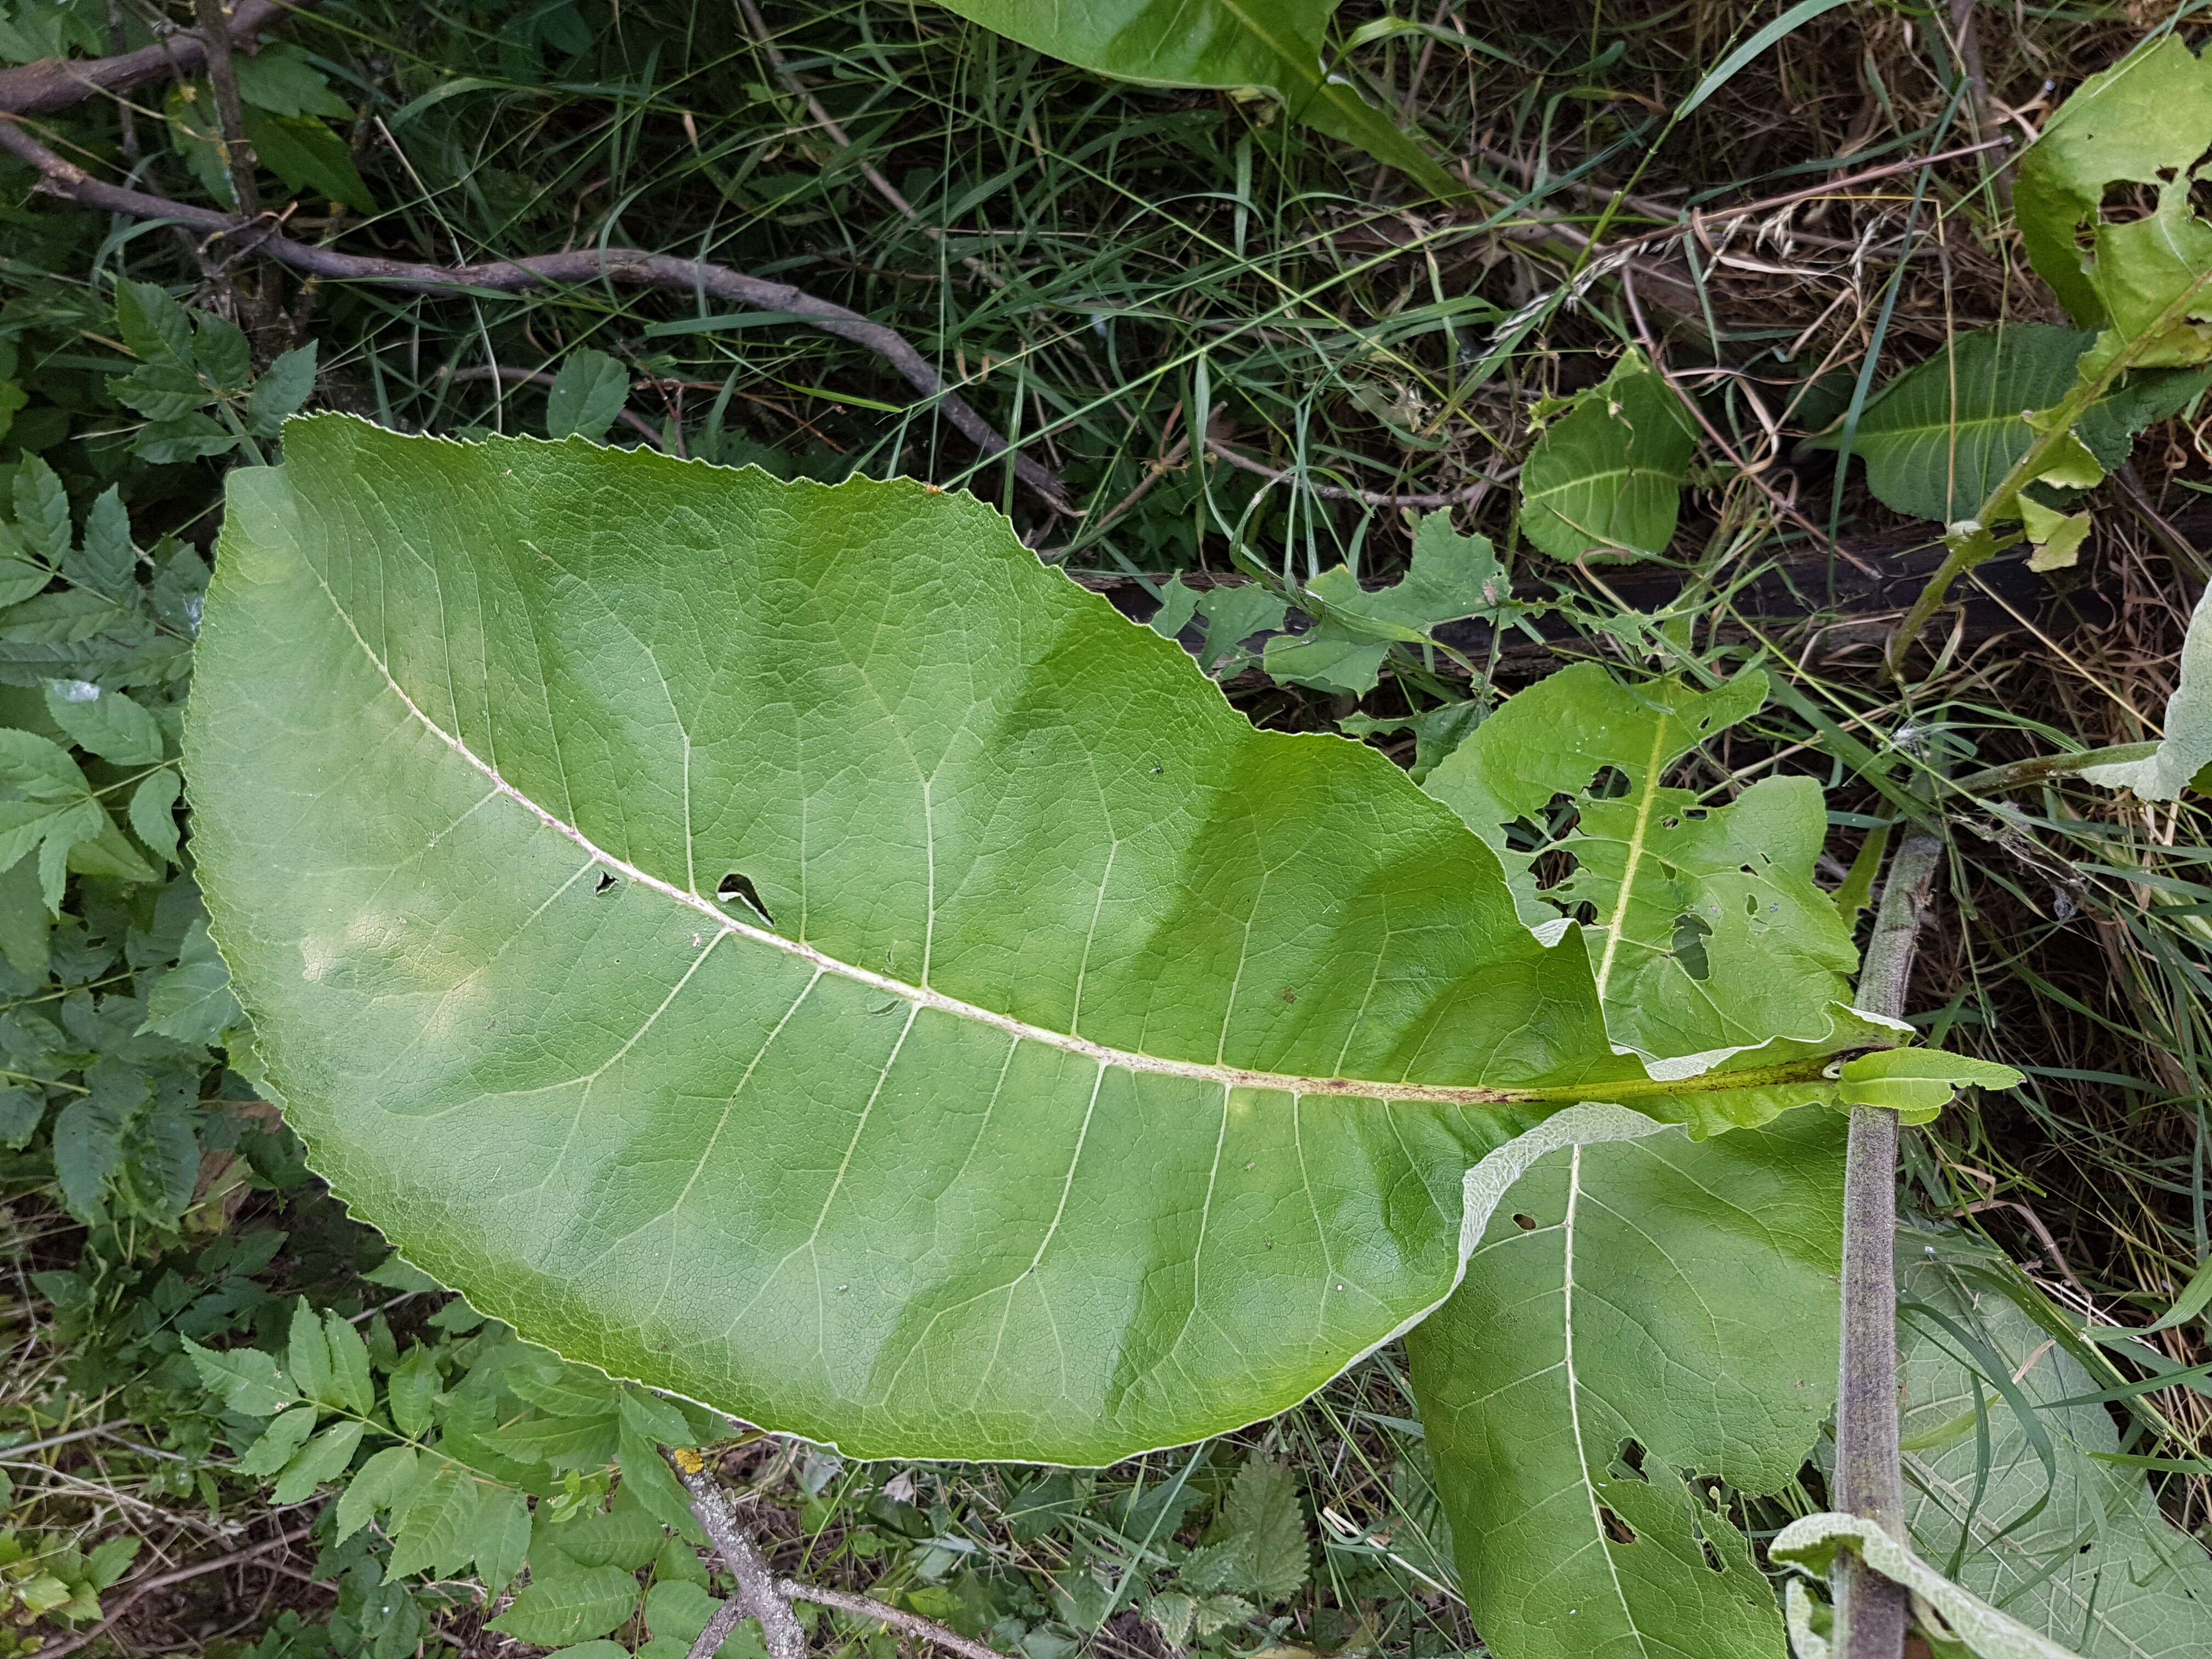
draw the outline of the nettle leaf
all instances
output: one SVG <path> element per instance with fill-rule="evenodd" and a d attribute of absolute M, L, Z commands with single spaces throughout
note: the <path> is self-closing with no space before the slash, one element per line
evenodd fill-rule
<path fill-rule="evenodd" d="M 1869 403 L 1852 436 L 1852 452 L 1864 459 L 1869 488 L 1896 511 L 1947 524 L 1972 516 L 2039 435 L 2023 414 L 2057 404 L 2076 382 L 2078 362 L 2097 337 L 2092 333 L 2040 324 L 2012 324 L 1954 335 L 1936 356 L 1898 376 Z M 2092 484 L 2126 459 L 2136 435 L 2149 424 L 2177 411 L 2204 388 L 2212 374 L 2154 371 L 2136 375 L 2119 391 L 2093 404 L 2075 428 L 2092 463 L 2076 488 Z M 1839 429 L 1808 441 L 1808 448 L 1836 449 L 1843 441 Z"/>
<path fill-rule="evenodd" d="M 2167 1521 L 2142 1470 L 2106 1462 L 2121 1450 L 2121 1437 L 2107 1407 L 2096 1398 L 2112 1376 L 2093 1373 L 2005 1293 L 1952 1266 L 1926 1261 L 1911 1267 L 1900 1285 L 1905 1312 L 1902 1336 L 1908 1529 L 1915 1547 L 1972 1593 L 2091 1659 L 2190 1653 L 2212 1626 L 2212 1568 L 2197 1543 Z"/>
<path fill-rule="evenodd" d="M 1559 559 L 1633 559 L 1662 556 L 1671 540 L 1698 443 L 1698 427 L 1680 397 L 1640 349 L 1631 347 L 1601 384 L 1574 396 L 1542 433 L 1522 468 L 1521 530 L 1538 548 Z"/>
<path fill-rule="evenodd" d="M 1699 1143 L 1668 1128 L 1627 1142 L 1567 1148 L 1544 1158 L 1495 1215 L 1455 1297 L 1407 1339 L 1411 1373 L 1474 1626 L 1507 1659 L 1582 1659 L 1591 1653 L 1684 1653 L 1706 1659 L 1771 1659 L 1784 1651 L 1781 1620 L 1745 1540 L 1711 1497 L 1714 1482 L 1758 1493 L 1778 1491 L 1794 1480 L 1834 1400 L 1844 1121 L 1820 1113 Z"/>
<path fill-rule="evenodd" d="M 1018 1455 L 1079 1464 L 1202 1437 L 1292 1402 L 1445 1296 L 1486 1215 L 1467 1203 L 1465 1177 L 1563 1110 L 1566 1134 L 1648 1121 L 1606 1101 L 1717 1127 L 1832 1095 L 1821 1053 L 1661 1079 L 1613 1048 L 1585 948 L 1534 938 L 1491 850 L 1376 753 L 1342 738 L 1254 730 L 1174 647 L 1040 563 L 981 502 L 908 483 L 802 483 L 576 443 L 416 440 L 325 416 L 288 427 L 286 468 L 235 470 L 185 737 L 199 876 L 270 1087 L 339 1195 L 423 1269 L 563 1356 L 866 1455 Z"/>
<path fill-rule="evenodd" d="M 153 714 L 122 691 L 105 691 L 96 684 L 81 680 L 48 680 L 44 696 L 49 717 L 79 746 L 118 764 L 135 767 L 155 764 L 162 758 L 165 739 Z"/>
<path fill-rule="evenodd" d="M 550 1577 L 536 1577 L 519 1593 L 507 1610 L 486 1626 L 521 1641 L 551 1647 L 604 1637 L 633 1615 L 640 1601 L 640 1588 L 631 1574 L 616 1566 L 582 1567 L 566 1567 Z"/>
<path fill-rule="evenodd" d="M 546 416 L 548 436 L 556 439 L 575 435 L 596 441 L 602 439 L 623 410 L 629 388 L 629 372 L 619 360 L 596 349 L 584 349 L 568 354 L 548 392 Z"/>
<path fill-rule="evenodd" d="M 1291 117 L 1360 148 L 1446 199 L 1465 195 L 1468 186 L 1443 167 L 1423 143 L 1401 130 L 1388 113 L 1368 102 L 1341 71 L 1326 35 L 1340 0 L 1194 0 L 1165 14 L 1140 0 L 1094 0 L 1076 8 L 1039 0 L 945 0 L 948 9 L 1024 45 L 1096 72 L 1148 85 L 1263 90 L 1281 102 Z"/>
<path fill-rule="evenodd" d="M 1731 802 L 1702 802 L 1694 792 L 1665 786 L 1668 769 L 1699 744 L 1758 711 L 1766 699 L 1765 677 L 1752 672 L 1711 692 L 1696 693 L 1673 678 L 1628 686 L 1594 663 L 1562 669 L 1510 698 L 1434 770 L 1424 784 L 1498 852 L 1529 923 L 1554 933 L 1580 927 L 1615 1039 L 1650 1056 L 1709 1056 L 1770 1043 L 1829 1045 L 1869 1024 L 1848 1007 L 1856 954 L 1848 928 L 1810 877 L 1827 830 L 1823 793 L 1811 779 L 1778 776 L 1756 781 Z M 1572 803 L 1572 825 L 1557 831 L 1545 819 L 1557 797 Z M 1869 1042 L 1894 1042 L 1897 1034 L 1873 1028 Z"/>
<path fill-rule="evenodd" d="M 1291 1597 L 1304 1585 L 1310 1572 L 1310 1540 L 1299 1498 L 1297 1474 L 1285 1464 L 1256 1453 L 1238 1470 L 1207 1540 L 1186 1560 L 1179 1571 L 1182 1582 L 1202 1596 L 1227 1591 L 1244 1595 L 1261 1607 L 1273 1607 Z"/>

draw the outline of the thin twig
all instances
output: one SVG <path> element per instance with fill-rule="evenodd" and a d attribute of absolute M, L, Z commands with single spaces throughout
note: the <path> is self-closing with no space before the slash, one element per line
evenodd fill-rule
<path fill-rule="evenodd" d="M 794 1579 L 778 1580 L 775 1589 L 784 1595 L 836 1608 L 857 1617 L 875 1620 L 963 1656 L 963 1659 L 1005 1659 L 996 1650 L 964 1637 L 938 1622 L 863 1595 L 808 1584 Z"/>
<path fill-rule="evenodd" d="M 0 145 L 39 171 L 40 191 L 111 212 L 181 223 L 221 236 L 320 277 L 384 283 L 424 294 L 458 289 L 505 294 L 601 282 L 705 295 L 746 308 L 790 313 L 823 331 L 855 343 L 882 358 L 941 410 L 946 419 L 989 456 L 1009 453 L 1007 441 L 946 384 L 936 368 L 894 330 L 802 290 L 707 263 L 625 248 L 604 248 L 459 265 L 443 265 L 348 254 L 291 240 L 270 225 L 100 182 L 40 143 L 14 120 L 0 115 Z M 1073 511 L 1058 477 L 1032 459 L 1014 452 L 1011 459 L 1016 476 L 1059 511 Z"/>
<path fill-rule="evenodd" d="M 726 1496 L 696 1452 L 674 1451 L 669 1458 L 692 1500 L 691 1509 L 732 1577 L 738 1592 L 732 1601 L 743 1604 L 739 1617 L 750 1615 L 758 1620 L 769 1659 L 805 1659 L 806 1638 L 758 1547 L 737 1519 Z"/>
<path fill-rule="evenodd" d="M 31 1659 L 57 1659 L 83 1648 L 108 1632 L 141 1598 L 156 1589 L 199 1577 L 304 1540 L 311 1529 L 302 1528 L 245 1549 L 130 1583 L 130 1594 L 97 1624 L 60 1642 L 38 1649 Z"/>
<path fill-rule="evenodd" d="M 1844 1194 L 1841 1348 L 1835 1468 L 1837 1506 L 1870 1519 L 1901 1540 L 1905 1535 L 1905 1504 L 1901 1468 L 1896 1308 L 1896 1162 L 1900 1120 L 1893 1109 L 1862 1105 L 1850 1109 Z M 1923 911 L 1943 849 L 1941 839 L 1921 830 L 1906 836 L 1890 865 L 1859 981 L 1856 1005 L 1870 1013 L 1895 1018 L 1902 1017 Z M 1848 1553 L 1840 1558 L 1835 1582 L 1837 1659 L 1901 1659 L 1911 1613 L 1909 1593 Z"/>

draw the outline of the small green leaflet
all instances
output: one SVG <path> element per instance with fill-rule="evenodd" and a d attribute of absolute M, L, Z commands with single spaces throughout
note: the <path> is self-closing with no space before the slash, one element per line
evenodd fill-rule
<path fill-rule="evenodd" d="M 1284 1463 L 1255 1453 L 1238 1471 L 1213 1528 L 1181 1568 L 1181 1580 L 1200 1596 L 1227 1592 L 1248 1597 L 1258 1607 L 1273 1607 L 1287 1600 L 1304 1586 L 1310 1572 L 1310 1543 L 1294 1472 Z"/>
<path fill-rule="evenodd" d="M 1839 1073 L 1839 1101 L 1844 1105 L 1864 1105 L 1896 1109 L 1907 1125 L 1932 1121 L 1961 1086 L 2010 1089 L 2026 1081 L 2023 1074 L 2009 1066 L 1928 1048 L 1909 1048 L 1877 1051 L 1844 1061 Z"/>
<path fill-rule="evenodd" d="M 1285 601 L 1267 588 L 1254 583 L 1194 587 L 1180 574 L 1161 586 L 1162 606 L 1150 620 L 1150 625 L 1166 638 L 1176 638 L 1195 620 L 1203 623 L 1203 636 L 1196 655 L 1200 665 L 1211 678 L 1225 678 L 1257 660 L 1257 654 L 1245 647 L 1249 638 L 1282 628 L 1287 609 Z"/>
<path fill-rule="evenodd" d="M 1522 532 L 1540 550 L 1559 559 L 1629 560 L 1662 556 L 1671 540 L 1698 441 L 1698 428 L 1681 399 L 1640 349 L 1631 347 L 1602 383 L 1551 407 L 1559 410 L 1545 428 L 1522 468 Z"/>

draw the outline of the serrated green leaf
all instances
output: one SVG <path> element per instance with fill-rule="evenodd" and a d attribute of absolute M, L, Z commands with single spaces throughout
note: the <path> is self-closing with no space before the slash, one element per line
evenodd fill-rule
<path fill-rule="evenodd" d="M 1908 1048 L 1882 1050 L 1853 1058 L 1842 1065 L 1838 1087 L 1839 1104 L 1876 1106 L 1899 1110 L 1908 1125 L 1931 1121 L 1951 1100 L 1959 1086 L 2011 1089 L 2025 1081 L 2024 1075 L 2012 1067 L 1932 1048 Z"/>
<path fill-rule="evenodd" d="M 49 565 L 58 565 L 72 550 L 71 520 L 67 495 L 58 477 L 41 457 L 27 454 L 17 465 L 12 484 L 15 529 L 26 550 Z"/>
<path fill-rule="evenodd" d="M 179 362 L 189 368 L 192 361 L 192 325 L 191 313 L 164 289 L 155 284 L 126 280 L 116 285 L 117 329 L 128 349 L 143 363 Z"/>
<path fill-rule="evenodd" d="M 1203 1595 L 1226 1591 L 1244 1595 L 1262 1608 L 1279 1605 L 1301 1589 L 1310 1573 L 1310 1540 L 1298 1494 L 1297 1475 L 1286 1464 L 1255 1453 L 1243 1463 L 1223 1502 L 1214 1536 L 1184 1564 L 1180 1576 Z"/>
<path fill-rule="evenodd" d="M 216 397 L 197 370 L 186 363 L 167 361 L 146 364 L 108 381 L 108 389 L 126 406 L 155 422 L 178 422 L 213 404 Z"/>
<path fill-rule="evenodd" d="M 121 596 L 133 586 L 138 554 L 132 539 L 129 515 L 122 501 L 119 486 L 111 486 L 97 496 L 88 511 L 78 550 L 63 562 L 63 573 L 70 580 L 110 597 Z"/>
<path fill-rule="evenodd" d="M 605 1510 L 593 1510 L 556 1522 L 546 1530 L 565 1558 L 582 1567 L 615 1566 L 631 1572 L 650 1565 L 665 1540 L 662 1526 L 641 1504 L 637 1492 L 625 1485 Z"/>
<path fill-rule="evenodd" d="M 386 1577 L 396 1579 L 427 1570 L 442 1577 L 459 1571 L 473 1559 L 483 1499 L 477 1480 L 466 1472 L 449 1463 L 425 1468 L 419 1474 L 403 1510 L 395 1510 L 393 1523 L 397 1537 Z"/>
<path fill-rule="evenodd" d="M 1834 1398 L 1844 1124 L 1823 1113 L 1698 1143 L 1674 1130 L 1555 1152 L 1511 1190 L 1452 1299 L 1407 1337 L 1412 1378 L 1455 1546 L 1470 1618 L 1497 1652 L 1514 1659 L 1578 1659 L 1596 1653 L 1692 1653 L 1703 1659 L 1773 1659 L 1783 1651 L 1781 1620 L 1745 1541 L 1683 1471 L 1753 1492 L 1776 1492 L 1794 1479 Z"/>
<path fill-rule="evenodd" d="M 311 1401 L 328 1401 L 333 1400 L 331 1362 L 328 1342 L 321 1321 L 302 1297 L 296 1299 L 289 1326 L 286 1358 L 287 1370 L 303 1397 Z"/>
<path fill-rule="evenodd" d="M 228 970 L 210 937 L 205 920 L 196 921 L 185 936 L 179 962 L 155 981 L 147 1000 L 147 1016 L 139 1030 L 190 1042 L 213 1045 L 241 1019 L 241 1012 L 230 988 Z"/>
<path fill-rule="evenodd" d="M 336 1540 L 341 1542 L 369 1523 L 378 1511 L 404 1509 L 417 1475 L 416 1453 L 414 1448 L 402 1445 L 386 1448 L 372 1455 L 354 1475 L 338 1498 L 336 1513 Z"/>
<path fill-rule="evenodd" d="M 332 1310 L 325 1312 L 323 1324 L 331 1364 L 328 1403 L 365 1417 L 374 1407 L 375 1395 L 367 1347 L 355 1325 Z"/>
<path fill-rule="evenodd" d="M 319 1419 L 319 1412 L 314 1405 L 303 1405 L 284 1411 L 270 1421 L 261 1436 L 238 1458 L 235 1467 L 240 1473 L 272 1478 L 278 1474 L 306 1443 Z"/>
<path fill-rule="evenodd" d="M 226 1409 L 246 1416 L 270 1417 L 299 1400 L 299 1394 L 270 1354 L 252 1347 L 212 1352 L 185 1337 L 182 1345 L 205 1386 L 222 1398 Z"/>
<path fill-rule="evenodd" d="M 337 1480 L 347 1469 L 364 1433 L 365 1425 L 358 1421 L 342 1421 L 325 1428 L 304 1447 L 280 1476 L 272 1493 L 272 1501 L 280 1505 L 299 1503 L 310 1496 L 323 1484 Z"/>
<path fill-rule="evenodd" d="M 1079 8 L 1052 4 L 1044 0 L 947 0 L 949 9 L 1025 45 L 1094 71 L 1147 85 L 1263 89 L 1282 102 L 1291 117 L 1352 143 L 1447 200 L 1467 193 L 1467 187 L 1438 163 L 1424 143 L 1401 131 L 1386 112 L 1370 105 L 1335 67 L 1326 34 L 1340 0 L 1199 0 L 1163 14 L 1136 0 L 1095 0 Z"/>
<path fill-rule="evenodd" d="M 207 310 L 192 313 L 194 322 L 193 356 L 198 368 L 216 390 L 228 393 L 245 390 L 252 376 L 252 345 L 242 329 L 225 317 Z"/>
<path fill-rule="evenodd" d="M 313 392 L 316 372 L 316 348 L 313 341 L 280 355 L 254 382 L 247 401 L 247 418 L 250 428 L 259 435 L 274 435 L 284 419 L 297 412 Z"/>
<path fill-rule="evenodd" d="M 40 593 L 52 580 L 53 573 L 44 566 L 11 555 L 0 555 L 0 607 L 11 606 Z"/>
<path fill-rule="evenodd" d="M 104 690 L 96 684 L 83 680 L 49 680 L 44 690 L 48 716 L 79 746 L 117 764 L 133 767 L 153 765 L 162 758 L 165 740 L 155 716 L 122 691 Z"/>
<path fill-rule="evenodd" d="M 387 1404 L 395 1425 L 402 1433 L 418 1439 L 428 1433 L 434 1423 L 434 1404 L 441 1386 L 441 1378 L 434 1355 L 429 1348 L 418 1346 L 410 1351 L 386 1382 Z"/>
<path fill-rule="evenodd" d="M 1698 442 L 1698 428 L 1677 394 L 1638 349 L 1631 347 L 1601 385 L 1577 395 L 1540 435 L 1522 468 L 1521 526 L 1530 542 L 1556 558 L 1633 559 L 1662 555 L 1672 538 Z"/>
<path fill-rule="evenodd" d="M 622 1480 L 621 1491 L 629 1493 L 641 1508 L 663 1527 L 675 1530 L 682 1539 L 702 1545 L 708 1540 L 690 1508 L 688 1498 L 662 1458 L 654 1443 L 626 1425 L 618 1437 L 617 1456 Z"/>
<path fill-rule="evenodd" d="M 250 109 L 246 113 L 245 131 L 258 161 L 280 178 L 291 191 L 321 201 L 336 202 L 368 214 L 379 210 L 376 198 L 361 175 L 348 143 L 319 119 L 310 117 L 283 117 Z"/>
<path fill-rule="evenodd" d="M 273 1085 L 340 1198 L 476 1306 L 577 1360 L 862 1452 L 1020 1454 L 1082 1463 L 1223 1430 L 1301 1397 L 1446 1293 L 1459 1269 L 1465 1172 L 1564 1108 L 1608 1098 L 1712 1123 L 1831 1094 L 1819 1065 L 1663 1082 L 1612 1047 L 1585 950 L 1548 948 L 1523 927 L 1492 853 L 1379 755 L 1341 738 L 1255 732 L 1176 648 L 1038 562 L 981 502 L 905 483 L 819 486 L 581 444 L 405 439 L 340 416 L 289 424 L 285 468 L 235 470 L 185 732 L 198 872 Z"/>
<path fill-rule="evenodd" d="M 483 1488 L 474 1544 L 476 1575 L 493 1595 L 498 1595 L 513 1581 L 524 1565 L 532 1534 L 532 1517 L 526 1494 L 512 1487 L 494 1486 Z"/>
<path fill-rule="evenodd" d="M 486 1628 L 541 1646 L 557 1646 L 605 1636 L 632 1615 L 639 1604 L 640 1588 L 629 1573 L 613 1566 L 579 1567 L 544 1579 L 532 1578 L 502 1615 L 489 1623 Z"/>

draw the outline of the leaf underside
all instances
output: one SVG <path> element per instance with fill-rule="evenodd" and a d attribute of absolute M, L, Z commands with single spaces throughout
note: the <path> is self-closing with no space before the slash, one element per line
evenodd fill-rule
<path fill-rule="evenodd" d="M 1176 648 L 1042 567 L 981 503 L 911 483 L 798 484 L 582 443 L 410 440 L 331 416 L 290 424 L 284 470 L 236 471 L 186 733 L 200 874 L 261 1058 L 319 1172 L 414 1262 L 562 1354 L 860 1453 L 1095 1462 L 1216 1431 L 1291 1404 L 1447 1294 L 1460 1267 L 1462 1175 L 1563 1103 L 1649 1091 L 1641 1065 L 1611 1051 L 1580 942 L 1538 943 L 1488 849 L 1375 752 L 1340 738 L 1255 732 Z M 1753 1122 L 1825 1085 L 1703 1093 L 1696 1109 Z M 1543 1101 L 1493 1104 L 1495 1090 L 1550 1090 Z"/>
<path fill-rule="evenodd" d="M 1671 1129 L 1638 1140 L 1553 1152 L 1516 1186 L 1472 1258 L 1458 1292 L 1407 1338 L 1412 1377 L 1449 1514 L 1472 1623 L 1502 1659 L 1580 1659 L 1589 1654 L 1698 1656 L 1698 1659 L 1773 1659 L 1784 1650 L 1781 1619 L 1745 1540 L 1708 1495 L 1716 1480 L 1753 1492 L 1778 1491 L 1794 1477 L 1834 1398 L 1843 1124 L 1823 1112 L 1696 1144 Z"/>

